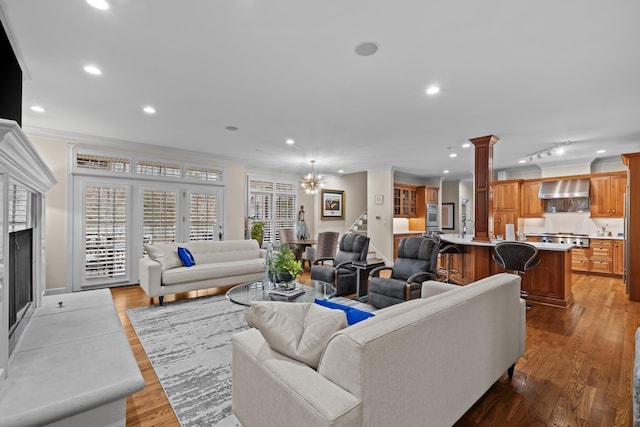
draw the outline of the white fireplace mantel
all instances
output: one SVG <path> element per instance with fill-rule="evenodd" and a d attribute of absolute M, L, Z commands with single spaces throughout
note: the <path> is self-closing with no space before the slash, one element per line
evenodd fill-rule
<path fill-rule="evenodd" d="M 3 273 L 7 271 L 8 236 L 7 211 L 8 204 L 6 197 L 10 180 L 28 188 L 36 195 L 34 202 L 34 243 L 33 247 L 34 259 L 33 281 L 34 291 L 34 305 L 38 307 L 45 289 L 44 252 L 44 212 L 45 208 L 44 195 L 56 182 L 53 173 L 40 157 L 32 144 L 20 127 L 15 121 L 0 119 L 0 186 L 0 205 L 2 209 L 0 213 L 0 232 L 2 233 L 0 251 L 0 308 L 0 388 L 9 374 L 8 369 L 9 350 L 8 325 L 8 312 L 9 288 L 6 284 L 7 277 Z"/>

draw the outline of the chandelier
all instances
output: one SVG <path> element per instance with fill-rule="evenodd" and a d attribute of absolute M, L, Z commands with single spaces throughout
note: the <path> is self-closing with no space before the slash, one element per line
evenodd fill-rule
<path fill-rule="evenodd" d="M 319 193 L 321 188 L 325 186 L 321 176 L 316 174 L 314 167 L 315 160 L 311 160 L 311 172 L 304 177 L 300 181 L 301 186 L 307 194 L 315 194 Z"/>

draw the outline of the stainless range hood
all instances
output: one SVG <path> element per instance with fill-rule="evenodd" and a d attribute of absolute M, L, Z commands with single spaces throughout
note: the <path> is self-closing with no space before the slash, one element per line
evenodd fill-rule
<path fill-rule="evenodd" d="M 570 179 L 554 181 L 542 181 L 539 192 L 539 199 L 556 199 L 579 198 L 588 198 L 589 196 L 590 178 L 583 178 L 581 179 Z"/>

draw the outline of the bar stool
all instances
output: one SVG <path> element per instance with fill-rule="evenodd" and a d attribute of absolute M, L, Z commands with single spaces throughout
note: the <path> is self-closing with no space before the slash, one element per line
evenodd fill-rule
<path fill-rule="evenodd" d="M 460 254 L 462 253 L 458 245 L 452 243 L 448 244 L 439 250 L 439 253 L 444 255 L 445 259 L 445 269 L 444 267 L 445 274 L 445 278 L 444 283 L 450 283 L 450 275 L 452 271 L 450 264 L 451 264 L 451 258 L 453 254 Z"/>
<path fill-rule="evenodd" d="M 493 260 L 502 268 L 508 270 L 512 270 L 513 274 L 522 274 L 540 264 L 541 259 L 537 257 L 538 251 L 536 247 L 527 243 L 517 242 L 500 242 L 494 248 L 494 252 L 492 255 Z M 524 300 L 528 295 L 526 291 L 520 290 L 521 296 Z M 532 306 L 527 302 L 527 309 Z"/>

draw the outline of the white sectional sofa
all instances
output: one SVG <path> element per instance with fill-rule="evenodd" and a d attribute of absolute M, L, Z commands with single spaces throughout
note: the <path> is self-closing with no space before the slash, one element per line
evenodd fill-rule
<path fill-rule="evenodd" d="M 375 316 L 333 333 L 325 344 L 317 369 L 272 349 L 259 330 L 253 328 L 233 335 L 233 411 L 245 427 L 261 427 L 293 425 L 318 426 L 452 426 L 506 371 L 513 373 L 513 367 L 525 348 L 525 303 L 520 298 L 520 276 L 501 273 L 461 287 L 437 282 L 423 283 L 422 298 L 395 305 L 375 312 Z"/>
<path fill-rule="evenodd" d="M 151 297 L 158 297 L 161 306 L 165 295 L 234 284 L 263 279 L 265 271 L 266 251 L 260 248 L 256 240 L 232 240 L 228 241 L 204 241 L 176 244 L 152 245 L 144 245 L 147 255 L 139 261 L 140 286 Z M 188 267 L 183 266 L 177 251 L 178 247 L 185 247 L 192 253 L 195 260 L 195 265 Z"/>

